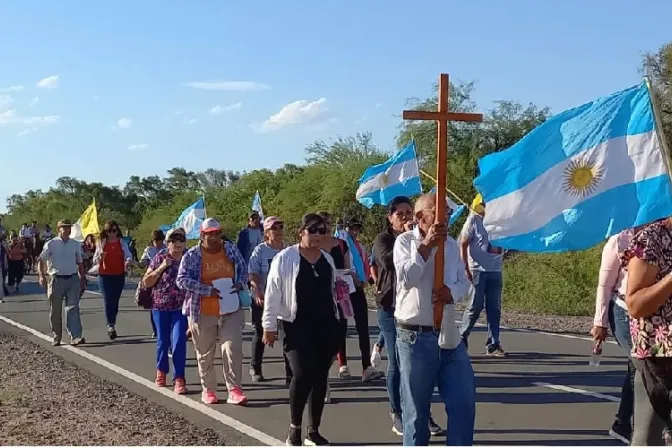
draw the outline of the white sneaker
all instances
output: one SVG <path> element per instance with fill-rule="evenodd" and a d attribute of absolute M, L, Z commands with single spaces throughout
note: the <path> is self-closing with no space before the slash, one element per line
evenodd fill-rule
<path fill-rule="evenodd" d="M 373 366 L 369 366 L 363 371 L 362 376 L 362 381 L 364 382 L 368 382 L 374 380 L 380 379 L 384 376 L 383 372 L 376 370 Z"/>
<path fill-rule="evenodd" d="M 352 377 L 350 372 L 347 366 L 343 366 L 339 368 L 339 378 L 342 379 L 349 379 Z"/>
<path fill-rule="evenodd" d="M 331 389 L 329 383 L 327 383 L 325 398 L 325 400 L 324 400 L 326 404 L 330 404 L 331 402 Z"/>
<path fill-rule="evenodd" d="M 382 359 L 380 351 L 378 349 L 374 348 L 370 361 L 373 367 L 373 368 L 377 370 L 381 363 Z"/>

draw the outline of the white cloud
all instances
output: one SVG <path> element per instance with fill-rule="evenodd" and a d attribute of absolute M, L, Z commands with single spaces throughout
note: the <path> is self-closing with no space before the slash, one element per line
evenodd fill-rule
<path fill-rule="evenodd" d="M 238 102 L 227 106 L 223 106 L 217 105 L 213 107 L 209 111 L 211 115 L 217 115 L 222 113 L 240 109 L 242 106 L 242 102 Z"/>
<path fill-rule="evenodd" d="M 20 91 L 24 90 L 25 87 L 21 85 L 15 85 L 4 88 L 0 88 L 0 92 L 5 92 Z"/>
<path fill-rule="evenodd" d="M 140 144 L 132 144 L 128 146 L 128 150 L 131 151 L 141 151 L 145 150 L 149 148 L 149 146 L 147 143 L 144 143 Z"/>
<path fill-rule="evenodd" d="M 382 103 L 378 103 L 374 106 L 377 110 L 378 109 L 381 107 L 382 107 L 383 104 Z"/>
<path fill-rule="evenodd" d="M 0 114 L 0 125 L 16 124 L 37 125 L 45 125 L 57 123 L 61 121 L 61 117 L 57 115 L 39 116 L 19 116 L 15 109 L 10 109 Z"/>
<path fill-rule="evenodd" d="M 0 95 L 0 110 L 4 111 L 5 110 L 12 106 L 14 102 L 13 98 L 9 95 Z"/>
<path fill-rule="evenodd" d="M 198 122 L 198 118 L 188 118 L 190 119 L 185 119 L 185 123 L 189 124 L 193 124 L 197 122 Z"/>
<path fill-rule="evenodd" d="M 119 119 L 116 126 L 117 128 L 126 129 L 132 127 L 134 123 L 132 119 L 125 117 L 120 119 Z"/>
<path fill-rule="evenodd" d="M 57 88 L 59 85 L 59 75 L 53 75 L 44 78 L 37 83 L 36 87 L 40 88 L 51 89 Z"/>
<path fill-rule="evenodd" d="M 323 97 L 314 101 L 300 100 L 287 104 L 277 113 L 268 118 L 261 126 L 260 130 L 264 132 L 277 130 L 287 126 L 314 123 L 321 120 L 329 111 L 326 103 L 327 99 Z"/>
<path fill-rule="evenodd" d="M 183 84 L 186 86 L 198 89 L 209 90 L 222 90 L 244 92 L 256 90 L 261 90 L 270 89 L 270 86 L 266 84 L 250 81 L 197 81 L 193 82 L 188 82 Z"/>
<path fill-rule="evenodd" d="M 20 138 L 37 131 L 39 129 L 36 127 L 32 127 L 23 130 L 16 135 Z"/>
<path fill-rule="evenodd" d="M 39 101 L 39 97 L 34 97 L 29 104 L 30 107 L 32 107 L 36 105 Z"/>
<path fill-rule="evenodd" d="M 100 97 L 99 95 L 95 95 L 94 97 L 93 95 L 93 100 L 96 101 L 97 101 L 101 98 Z"/>

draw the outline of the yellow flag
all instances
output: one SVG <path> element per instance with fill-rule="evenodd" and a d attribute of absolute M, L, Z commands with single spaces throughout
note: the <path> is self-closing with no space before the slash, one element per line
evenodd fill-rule
<path fill-rule="evenodd" d="M 97 236 L 100 232 L 96 205 L 95 200 L 88 207 L 73 226 L 71 234 L 71 238 L 72 238 L 78 241 L 83 241 L 86 236 L 90 234 Z"/>

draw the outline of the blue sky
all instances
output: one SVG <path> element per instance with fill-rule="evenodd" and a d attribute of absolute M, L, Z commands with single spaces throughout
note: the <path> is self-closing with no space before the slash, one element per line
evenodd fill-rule
<path fill-rule="evenodd" d="M 406 97 L 426 97 L 440 72 L 449 72 L 454 80 L 476 81 L 475 100 L 483 113 L 498 99 L 532 102 L 559 111 L 640 82 L 638 68 L 643 51 L 654 51 L 671 38 L 669 30 L 672 2 L 648 0 L 645 11 L 624 0 L 512 1 L 321 1 L 297 0 L 275 1 L 197 1 L 51 2 L 26 0 L 0 3 L 0 59 L 0 211 L 5 211 L 5 197 L 32 189 L 48 189 L 60 175 L 122 186 L 130 175 L 164 174 L 168 168 L 250 170 L 303 162 L 305 146 L 315 140 L 371 131 L 378 146 L 392 148 Z"/>

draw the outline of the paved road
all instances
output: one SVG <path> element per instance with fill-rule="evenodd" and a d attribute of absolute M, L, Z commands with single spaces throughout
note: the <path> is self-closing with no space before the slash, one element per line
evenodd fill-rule
<path fill-rule="evenodd" d="M 501 338 L 510 356 L 500 360 L 483 356 L 484 332 L 478 327 L 470 340 L 470 351 L 477 377 L 477 402 L 476 445 L 621 445 L 607 435 L 607 431 L 615 413 L 625 364 L 617 345 L 607 344 L 599 370 L 587 365 L 591 344 L 586 340 L 529 332 L 505 330 Z M 83 351 L 151 381 L 155 372 L 155 343 L 150 337 L 151 330 L 147 312 L 138 309 L 133 302 L 133 285 L 129 285 L 123 296 L 117 328 L 120 338 L 113 342 L 107 340 L 102 302 L 93 285 L 81 302 L 84 331 L 88 344 L 82 347 Z M 322 432 L 335 444 L 358 444 L 375 445 L 400 444 L 400 439 L 391 432 L 384 381 L 366 384 L 354 379 L 348 381 L 332 380 L 333 401 L 325 410 Z M 269 381 L 259 384 L 251 383 L 248 375 L 250 344 L 245 343 L 244 387 L 251 403 L 245 408 L 221 404 L 211 407 L 225 416 L 216 421 L 211 419 L 224 433 L 240 433 L 220 422 L 242 422 L 272 438 L 284 440 L 288 424 L 288 393 L 284 386 L 283 360 L 278 345 L 266 351 L 264 373 Z M 20 296 L 9 297 L 0 307 L 0 316 L 17 322 L 45 334 L 49 334 L 46 299 L 30 276 Z M 187 383 L 190 388 L 189 403 L 199 402 L 200 390 L 194 353 L 190 343 L 187 364 Z M 194 409 L 135 383 L 136 388 L 181 412 L 194 413 Z M 356 336 L 351 333 L 348 343 L 351 373 L 361 374 Z M 445 428 L 445 414 L 439 402 L 433 404 L 433 414 Z M 87 367 L 91 363 L 60 346 L 53 351 L 68 351 L 67 356 Z M 370 315 L 372 339 L 377 334 L 374 314 Z M 250 342 L 251 330 L 248 325 L 244 340 Z M 0 330 L 7 327 L 8 323 L 0 320 Z M 434 443 L 443 444 L 443 438 L 434 438 Z M 220 390 L 224 389 L 220 372 Z M 110 373 L 111 380 L 118 377 Z M 246 428 L 237 426 L 244 433 Z"/>

